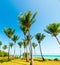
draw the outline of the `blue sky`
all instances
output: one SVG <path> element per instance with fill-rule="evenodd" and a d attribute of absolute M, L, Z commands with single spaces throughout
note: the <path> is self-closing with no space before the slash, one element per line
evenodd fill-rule
<path fill-rule="evenodd" d="M 0 3 L 0 40 L 2 41 L 3 45 L 6 44 L 8 44 L 8 40 L 9 40 L 7 36 L 4 34 L 3 29 L 7 27 L 11 27 L 17 31 L 14 33 L 20 36 L 20 39 L 17 41 L 21 41 L 21 38 L 23 38 L 23 34 L 21 30 L 19 29 L 18 22 L 18 16 L 20 13 L 21 11 L 23 13 L 29 11 L 27 10 L 31 10 L 33 14 L 35 11 L 38 11 L 38 13 L 36 17 L 36 21 L 33 25 L 30 30 L 32 31 L 30 31 L 32 35 L 36 34 L 38 32 L 44 33 L 46 36 L 44 40 L 43 40 L 41 44 L 42 48 L 43 54 L 51 54 L 55 55 L 53 54 L 59 55 L 60 53 L 60 47 L 55 38 L 48 34 L 44 32 L 44 29 L 47 27 L 45 26 L 53 22 L 59 22 L 60 20 L 60 1 L 58 0 L 1 0 Z M 18 48 L 18 51 L 15 52 L 17 53 L 15 54 L 19 54 L 19 47 L 17 46 L 19 45 L 16 45 L 16 50 L 17 50 Z M 39 51 L 39 47 L 37 47 L 36 50 L 36 54 L 37 54 L 41 53 Z M 34 38 L 32 41 L 37 43 L 37 42 Z M 11 53 L 12 55 L 13 53 L 13 47 Z M 60 40 L 60 35 L 58 37 Z M 10 41 L 12 42 L 11 39 Z"/>

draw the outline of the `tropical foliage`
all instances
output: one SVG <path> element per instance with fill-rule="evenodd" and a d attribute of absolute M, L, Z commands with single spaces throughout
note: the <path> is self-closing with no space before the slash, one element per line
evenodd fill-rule
<path fill-rule="evenodd" d="M 48 24 L 50 25 L 46 26 L 46 29 L 44 31 L 49 34 L 55 37 L 58 43 L 60 44 L 59 40 L 58 40 L 57 36 L 60 32 L 60 23 L 51 23 L 53 24 Z"/>
<path fill-rule="evenodd" d="M 45 34 L 39 33 L 35 33 L 37 34 L 33 36 L 35 37 L 32 36 L 30 32 L 32 31 L 30 29 L 35 22 L 37 20 L 35 18 L 37 14 L 37 13 L 36 11 L 33 15 L 31 11 L 29 11 L 22 14 L 22 12 L 18 17 L 19 23 L 18 24 L 20 29 L 23 33 L 22 37 L 24 34 L 24 38 L 22 39 L 23 38 L 19 39 L 19 35 L 17 35 L 15 34 L 15 30 L 9 27 L 4 29 L 3 31 L 9 39 L 8 44 L 9 45 L 5 45 L 2 47 L 2 41 L 0 41 L 0 56 L 8 56 L 8 61 L 10 58 L 10 48 L 12 50 L 13 49 L 14 51 L 14 59 L 16 57 L 15 53 L 16 55 L 15 51 L 16 53 L 16 47 L 17 43 L 20 49 L 19 48 L 20 52 L 19 50 L 20 54 L 20 57 L 21 59 L 23 54 L 23 58 L 27 60 L 25 61 L 29 61 L 30 59 L 30 65 L 34 65 L 33 60 L 33 50 L 34 48 L 34 52 L 36 55 L 35 51 L 37 50 L 35 50 L 38 45 L 39 45 L 40 54 L 42 58 L 43 62 L 45 59 L 43 56 L 42 50 L 41 43 L 44 39 L 45 38 Z M 60 32 L 60 23 L 52 23 L 48 25 L 47 24 L 46 29 L 44 29 L 45 32 L 56 38 L 57 41 L 60 45 L 60 42 L 58 38 L 59 37 L 57 37 Z M 33 40 L 31 39 L 35 38 L 37 40 L 38 44 L 34 43 L 36 42 L 32 42 Z M 1 46 L 3 49 L 4 50 L 8 49 L 8 55 L 7 52 L 5 54 L 5 51 L 2 51 L 1 49 Z M 22 49 L 22 48 L 24 48 L 24 53 Z M 11 47 L 14 47 L 14 50 L 13 48 Z"/>

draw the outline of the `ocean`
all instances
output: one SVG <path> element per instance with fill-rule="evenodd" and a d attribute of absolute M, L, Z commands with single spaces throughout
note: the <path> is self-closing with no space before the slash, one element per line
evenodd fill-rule
<path fill-rule="evenodd" d="M 60 59 L 60 55 L 43 55 L 44 58 L 51 59 L 56 59 L 54 58 Z M 32 57 L 37 58 L 41 58 L 41 55 L 35 55 Z"/>
<path fill-rule="evenodd" d="M 49 59 L 56 59 L 54 58 L 60 59 L 60 55 L 43 55 L 44 58 Z M 41 58 L 41 55 L 33 55 L 33 58 Z M 15 55 L 18 56 L 19 58 L 19 55 Z M 23 57 L 22 54 L 21 56 Z"/>

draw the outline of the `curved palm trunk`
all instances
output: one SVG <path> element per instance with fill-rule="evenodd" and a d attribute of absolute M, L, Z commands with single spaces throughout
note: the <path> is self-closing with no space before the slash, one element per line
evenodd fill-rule
<path fill-rule="evenodd" d="M 31 58 L 30 65 L 34 65 L 33 61 L 32 50 L 32 45 L 30 37 L 30 31 L 28 31 L 30 42 L 30 51 L 31 55 L 30 53 L 31 57 L 30 55 Z"/>
<path fill-rule="evenodd" d="M 41 46 L 39 42 L 39 46 L 41 55 L 43 62 L 45 60 L 42 54 Z"/>
<path fill-rule="evenodd" d="M 59 39 L 58 40 L 57 36 L 55 36 L 56 39 L 59 44 L 60 44 Z"/>

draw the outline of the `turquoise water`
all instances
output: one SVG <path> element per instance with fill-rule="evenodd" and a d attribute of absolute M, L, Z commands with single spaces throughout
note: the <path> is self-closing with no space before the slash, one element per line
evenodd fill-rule
<path fill-rule="evenodd" d="M 49 59 L 56 59 L 54 58 L 60 59 L 60 55 L 43 55 L 44 58 Z M 41 58 L 41 55 L 33 55 L 33 58 Z M 18 56 L 19 58 L 19 55 L 15 55 Z M 21 56 L 23 57 L 22 54 Z"/>
<path fill-rule="evenodd" d="M 44 58 L 51 59 L 56 59 L 54 58 L 60 59 L 60 55 L 43 55 Z M 35 55 L 32 57 L 37 58 L 41 58 L 41 55 Z"/>

